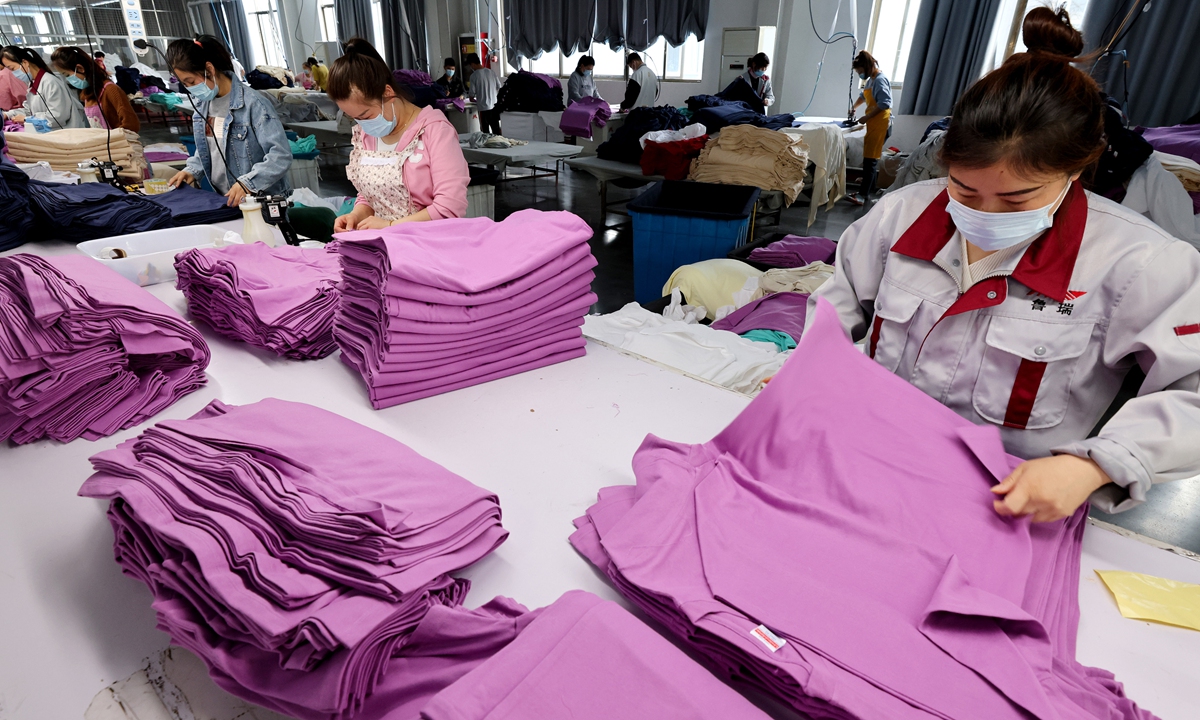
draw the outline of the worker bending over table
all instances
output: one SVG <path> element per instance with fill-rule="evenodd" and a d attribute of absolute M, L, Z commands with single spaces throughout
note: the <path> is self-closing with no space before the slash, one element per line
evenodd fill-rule
<path fill-rule="evenodd" d="M 635 52 L 627 55 L 627 64 L 630 70 L 625 96 L 620 106 L 621 111 L 626 111 L 636 107 L 654 107 L 659 91 L 658 79 L 656 75 L 642 60 L 639 54 Z"/>
<path fill-rule="evenodd" d="M 1035 52 L 1017 54 L 968 89 L 956 105 L 940 156 L 949 178 L 920 182 L 884 196 L 870 212 L 847 229 L 837 247 L 835 277 L 811 297 L 810 316 L 820 298 L 832 303 L 853 339 L 866 339 L 869 356 L 967 419 L 997 429 L 1009 453 L 1027 460 L 994 489 L 996 512 L 1042 522 L 1067 517 L 1088 500 L 1105 513 L 1124 510 L 1143 502 L 1152 483 L 1200 475 L 1200 253 L 1134 212 L 1083 189 L 1078 179 L 1105 149 L 1102 100 L 1098 85 L 1064 56 Z M 1137 396 L 1120 408 L 1095 437 L 1089 437 L 1135 365 L 1146 375 Z"/>
<path fill-rule="evenodd" d="M 325 66 L 315 57 L 309 57 L 302 65 L 303 69 L 310 74 L 313 83 L 320 92 L 326 92 L 327 88 L 329 73 L 329 69 Z"/>
<path fill-rule="evenodd" d="M 52 130 L 75 128 L 85 128 L 89 126 L 84 109 L 77 95 L 63 78 L 50 71 L 38 52 L 32 49 L 18 46 L 6 46 L 0 52 L 0 62 L 28 87 L 23 107 L 4 112 L 6 117 L 18 123 L 24 122 L 26 117 L 42 117 L 48 121 Z"/>
<path fill-rule="evenodd" d="M 462 217 L 466 210 L 469 173 L 454 126 L 436 106 L 420 108 L 413 104 L 409 89 L 398 83 L 373 46 L 360 39 L 353 39 L 331 68 L 328 93 L 345 115 L 357 121 L 352 133 L 352 149 L 346 173 L 359 195 L 353 211 L 335 219 L 329 209 L 296 209 L 289 214 L 298 233 L 312 239 L 328 241 L 330 233 L 361 229 L 379 229 L 396 224 Z"/>
<path fill-rule="evenodd" d="M 851 195 L 846 199 L 857 205 L 863 205 L 869 198 L 875 187 L 878 163 L 889 131 L 892 100 L 889 80 L 879 70 L 877 61 L 867 51 L 861 51 L 853 61 L 852 68 L 864 82 L 859 99 L 853 105 L 854 110 L 865 103 L 867 111 L 855 122 L 867 126 L 864 140 L 862 176 L 858 196 Z"/>
<path fill-rule="evenodd" d="M 765 74 L 770 62 L 768 56 L 761 51 L 747 60 L 747 70 L 742 75 L 761 103 L 764 110 L 774 104 L 775 100 L 771 78 Z"/>
<path fill-rule="evenodd" d="M 109 78 L 103 66 L 80 48 L 69 46 L 56 49 L 50 58 L 54 68 L 77 93 L 84 106 L 85 113 L 91 125 L 101 129 L 126 129 L 136 133 L 140 131 L 140 121 L 126 93 Z"/>
<path fill-rule="evenodd" d="M 596 86 L 594 78 L 594 71 L 595 61 L 593 57 L 588 55 L 582 55 L 579 60 L 576 68 L 568 78 L 568 106 L 581 99 L 594 97 L 603 100 Z"/>
<path fill-rule="evenodd" d="M 215 37 L 206 35 L 194 40 L 178 39 L 168 46 L 166 56 L 171 71 L 187 89 L 194 106 L 193 124 L 196 150 L 183 169 L 168 181 L 173 186 L 193 182 L 203 172 L 216 191 L 227 196 L 227 205 L 236 206 L 249 194 L 281 194 L 291 189 L 286 175 L 292 162 L 292 153 L 285 131 L 270 102 L 257 91 L 235 81 L 233 63 L 228 51 Z"/>

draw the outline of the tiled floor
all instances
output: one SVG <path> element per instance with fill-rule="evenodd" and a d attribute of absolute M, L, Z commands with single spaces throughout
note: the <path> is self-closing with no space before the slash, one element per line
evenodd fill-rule
<path fill-rule="evenodd" d="M 599 262 L 593 287 L 599 299 L 593 311 L 603 313 L 615 311 L 633 299 L 632 231 L 628 224 L 616 230 L 602 229 L 605 221 L 615 224 L 628 218 L 615 214 L 600 218 L 600 200 L 597 184 L 589 174 L 568 169 L 560 176 L 558 188 L 550 178 L 502 183 L 496 190 L 496 217 L 500 219 L 519 209 L 568 210 L 577 213 L 596 230 L 591 246 Z M 1092 512 L 1093 517 L 1174 546 L 1200 554 L 1200 478 L 1156 486 L 1151 493 L 1147 503 L 1131 511 L 1115 515 Z M 780 227 L 761 228 L 761 234 L 782 232 L 838 238 L 844 229 L 870 209 L 841 202 L 832 211 L 820 210 L 813 226 L 806 227 L 808 207 L 806 199 L 802 198 L 793 207 L 784 211 Z M 322 167 L 321 196 L 354 194 L 354 190 L 337 167 Z M 157 125 L 145 128 L 142 134 L 145 143 L 174 141 L 178 134 Z M 610 189 L 610 199 L 635 196 L 641 189 L 623 190 L 615 187 Z"/>

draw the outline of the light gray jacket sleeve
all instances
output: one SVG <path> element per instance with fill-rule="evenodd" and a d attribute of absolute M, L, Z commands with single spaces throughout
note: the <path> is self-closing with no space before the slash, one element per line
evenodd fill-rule
<path fill-rule="evenodd" d="M 567 104 L 569 105 L 583 97 L 583 79 L 578 72 L 572 72 L 569 77 L 568 82 L 568 95 Z"/>
<path fill-rule="evenodd" d="M 883 276 L 890 245 L 882 239 L 885 234 L 880 232 L 880 224 L 889 217 L 888 207 L 891 203 L 880 201 L 871 211 L 851 225 L 842 235 L 837 245 L 834 276 L 810 296 L 807 312 L 811 321 L 819 297 L 823 298 L 832 304 L 837 311 L 844 329 L 855 343 L 865 336 L 869 322 L 874 314 L 874 305 Z"/>
<path fill-rule="evenodd" d="M 89 126 L 84 109 L 76 93 L 58 76 L 46 73 L 43 77 L 36 95 L 31 91 L 27 94 L 25 106 L 31 115 L 35 116 L 40 112 L 48 112 L 55 118 L 51 122 L 52 130 L 71 128 L 85 128 Z"/>
<path fill-rule="evenodd" d="M 775 101 L 772 82 L 769 77 L 764 79 L 763 96 L 766 105 L 772 105 Z"/>
<path fill-rule="evenodd" d="M 1052 449 L 1057 454 L 1069 454 L 1094 460 L 1114 482 L 1093 494 L 1092 503 L 1105 512 L 1121 512 L 1142 503 L 1151 484 L 1200 475 L 1200 281 L 1200 253 L 1182 241 L 1168 244 L 1132 279 L 1113 314 L 1104 347 L 1102 361 L 1110 367 L 1133 355 L 1146 376 L 1138 395 L 1114 415 L 1096 437 Z"/>

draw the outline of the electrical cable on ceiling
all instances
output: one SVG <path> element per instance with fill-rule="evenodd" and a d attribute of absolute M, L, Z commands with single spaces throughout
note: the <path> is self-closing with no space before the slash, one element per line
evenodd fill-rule
<path fill-rule="evenodd" d="M 823 51 L 822 58 L 818 65 L 818 70 L 812 94 L 808 103 L 800 114 L 805 114 L 813 101 L 821 75 L 828 47 L 840 40 L 850 39 L 852 43 L 851 63 L 857 54 L 857 40 L 853 34 L 843 31 L 831 34 L 829 38 L 823 37 L 815 24 L 815 18 L 813 14 L 812 0 L 808 0 L 808 7 L 811 27 L 817 38 L 826 46 Z M 848 88 L 849 108 L 853 107 L 854 74 L 852 69 Z M 836 13 L 834 22 L 836 23 Z"/>
<path fill-rule="evenodd" d="M 301 44 L 302 47 L 308 49 L 308 54 L 311 56 L 315 54 L 315 46 L 306 43 L 299 37 L 299 28 L 303 18 L 304 0 L 300 0 L 298 3 L 299 8 L 297 20 L 294 28 L 293 35 L 294 39 Z M 319 7 L 317 8 L 318 16 L 319 21 Z"/>

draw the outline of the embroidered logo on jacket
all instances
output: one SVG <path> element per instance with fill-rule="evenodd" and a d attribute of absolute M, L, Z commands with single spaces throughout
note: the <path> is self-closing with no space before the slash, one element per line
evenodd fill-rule
<path fill-rule="evenodd" d="M 1061 315 L 1072 315 L 1075 301 L 1087 294 L 1087 291 L 1077 290 L 1069 290 L 1065 295 L 1064 301 L 1057 304 L 1056 312 Z M 1027 296 L 1033 296 L 1031 306 L 1031 310 L 1042 312 L 1047 308 L 1050 303 L 1054 303 L 1055 301 L 1031 289 L 1027 292 Z"/>

